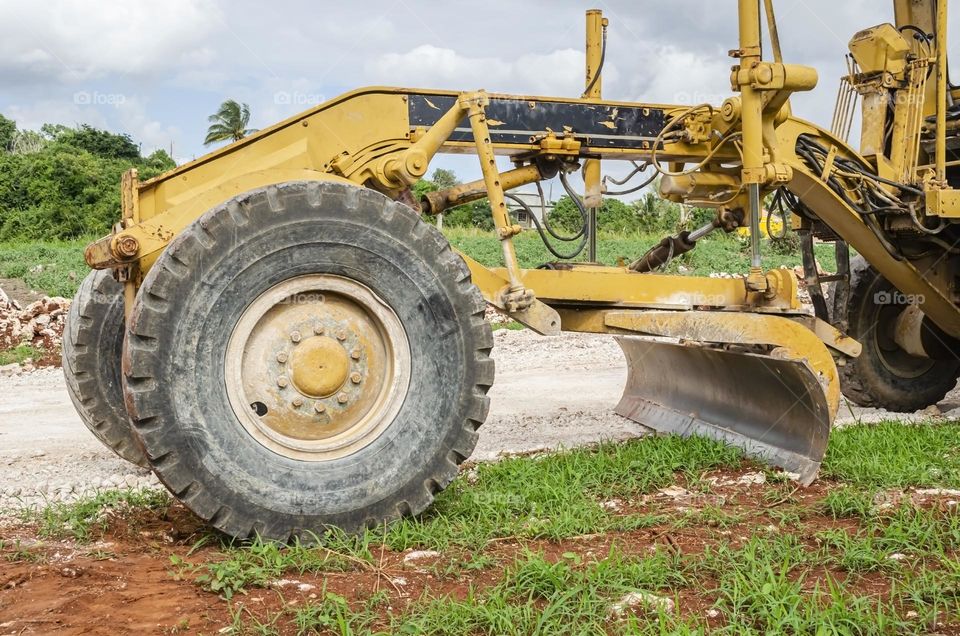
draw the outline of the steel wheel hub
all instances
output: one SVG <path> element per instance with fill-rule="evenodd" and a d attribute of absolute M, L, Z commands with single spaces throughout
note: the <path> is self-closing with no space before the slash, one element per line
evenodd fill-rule
<path fill-rule="evenodd" d="M 226 387 L 231 406 L 248 433 L 264 446 L 286 457 L 310 461 L 322 461 L 346 456 L 372 443 L 386 428 L 401 408 L 410 379 L 410 348 L 404 328 L 393 310 L 367 287 L 351 279 L 329 274 L 314 274 L 285 280 L 263 293 L 244 311 L 230 337 L 225 358 Z"/>

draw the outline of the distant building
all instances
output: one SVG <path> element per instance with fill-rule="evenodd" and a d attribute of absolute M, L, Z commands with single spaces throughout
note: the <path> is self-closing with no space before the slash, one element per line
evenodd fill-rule
<path fill-rule="evenodd" d="M 511 191 L 510 193 L 525 202 L 536 216 L 538 221 L 542 221 L 545 212 L 547 216 L 553 211 L 553 202 L 545 200 L 543 208 L 541 208 L 541 201 L 539 193 L 535 191 Z M 511 217 L 523 228 L 532 228 L 534 225 L 527 212 L 520 204 L 513 200 L 508 198 L 506 201 L 508 210 Z"/>

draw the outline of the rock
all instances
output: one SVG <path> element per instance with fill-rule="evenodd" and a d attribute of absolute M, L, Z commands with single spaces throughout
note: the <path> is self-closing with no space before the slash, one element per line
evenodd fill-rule
<path fill-rule="evenodd" d="M 766 477 L 764 473 L 760 472 L 753 472 L 745 474 L 736 480 L 737 485 L 750 485 L 754 484 L 758 485 L 766 483 Z"/>
<path fill-rule="evenodd" d="M 924 496 L 943 497 L 941 496 L 956 497 L 960 496 L 960 490 L 954 489 L 932 488 L 928 488 L 926 489 L 917 489 L 914 491 L 916 495 Z"/>
<path fill-rule="evenodd" d="M 666 597 L 662 597 L 646 592 L 630 592 L 609 607 L 608 614 L 615 617 L 621 617 L 629 610 L 640 611 L 648 613 L 672 613 L 675 608 L 675 602 L 671 599 Z"/>
<path fill-rule="evenodd" d="M 906 555 L 902 553 L 893 553 L 888 556 L 888 560 L 889 559 L 893 561 L 901 561 L 907 559 L 907 555 Z"/>
<path fill-rule="evenodd" d="M 612 500 L 601 502 L 600 506 L 605 510 L 611 512 L 616 512 L 620 511 L 622 506 L 622 502 L 613 498 Z"/>
<path fill-rule="evenodd" d="M 717 610 L 712 608 L 706 611 L 705 614 L 707 618 L 717 618 L 720 614 L 721 613 Z"/>
<path fill-rule="evenodd" d="M 691 497 L 690 491 L 678 486 L 668 486 L 670 487 L 663 488 L 657 491 L 658 496 L 675 499 Z"/>
<path fill-rule="evenodd" d="M 942 415 L 942 412 L 936 404 L 932 404 L 927 407 L 920 412 L 924 415 L 931 417 L 938 417 Z"/>
<path fill-rule="evenodd" d="M 0 366 L 0 376 L 10 376 L 19 374 L 21 370 L 19 364 L 15 363 L 12 363 Z"/>
<path fill-rule="evenodd" d="M 431 550 L 420 550 L 418 551 L 412 551 L 405 555 L 403 560 L 405 564 L 430 559 L 435 559 L 441 556 L 439 552 Z"/>

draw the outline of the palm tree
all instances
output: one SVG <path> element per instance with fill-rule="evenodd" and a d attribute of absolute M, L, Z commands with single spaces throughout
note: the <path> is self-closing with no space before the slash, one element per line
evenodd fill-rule
<path fill-rule="evenodd" d="M 247 128 L 250 117 L 249 106 L 245 103 L 240 103 L 231 99 L 223 102 L 216 113 L 208 118 L 210 125 L 204 142 L 205 146 L 222 141 L 237 141 L 257 130 Z"/>

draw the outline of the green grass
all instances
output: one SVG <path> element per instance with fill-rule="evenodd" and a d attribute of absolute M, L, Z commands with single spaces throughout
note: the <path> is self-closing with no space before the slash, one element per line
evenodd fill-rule
<path fill-rule="evenodd" d="M 598 504 L 609 497 L 631 501 L 679 479 L 695 491 L 708 470 L 742 465 L 739 453 L 707 440 L 660 437 L 536 457 L 520 457 L 474 467 L 448 488 L 427 513 L 357 537 L 327 535 L 321 548 L 281 547 L 260 542 L 224 547 L 222 555 L 208 563 L 176 565 L 206 588 L 228 597 L 291 573 L 356 570 L 378 572 L 381 550 L 436 549 L 443 555 L 429 570 L 437 584 L 481 573 L 497 573 L 490 584 L 471 587 L 465 595 L 448 596 L 429 590 L 407 607 L 395 607 L 387 588 L 351 601 L 327 589 L 269 616 L 234 606 L 232 633 L 278 633 L 292 627 L 297 633 L 378 634 L 842 634 L 929 633 L 938 621 L 960 619 L 960 516 L 936 507 L 916 507 L 908 501 L 886 510 L 876 510 L 872 494 L 886 488 L 955 486 L 957 423 L 923 426 L 886 423 L 878 425 L 855 425 L 836 431 L 825 470 L 836 483 L 821 501 L 803 503 L 783 496 L 795 486 L 774 481 L 763 487 L 761 502 L 789 504 L 754 512 L 787 522 L 775 528 L 723 503 L 703 505 L 691 511 L 656 510 L 648 513 L 610 514 Z M 656 525 L 655 534 L 697 532 L 708 539 L 702 550 L 623 552 L 631 540 L 617 531 Z M 668 613 L 652 607 L 613 617 L 609 607 L 626 593 L 638 591 L 688 604 L 694 594 L 720 617 L 709 625 L 701 613 Z M 608 532 L 610 547 L 597 553 L 570 539 Z M 551 555 L 522 548 L 531 539 L 565 546 Z M 495 549 L 501 538 L 521 547 L 508 559 Z M 804 525 L 815 517 L 837 520 L 835 527 L 812 529 Z M 877 592 L 877 576 L 889 584 Z"/>
<path fill-rule="evenodd" d="M 692 275 L 707 275 L 713 272 L 744 273 L 749 269 L 748 241 L 734 236 L 719 236 L 702 239 L 694 250 L 678 258 L 666 270 L 677 274 L 681 265 Z M 598 260 L 604 265 L 616 265 L 618 261 L 627 263 L 639 257 L 664 237 L 659 234 L 600 234 L 598 241 Z M 443 231 L 453 246 L 486 266 L 502 266 L 502 254 L 498 239 L 492 232 L 485 232 L 471 228 L 450 228 Z M 514 243 L 521 266 L 531 268 L 557 260 L 546 249 L 536 232 L 528 231 L 514 238 Z M 800 254 L 778 254 L 767 241 L 764 246 L 764 267 L 775 268 L 785 265 L 792 267 L 800 263 Z M 815 245 L 815 251 L 821 266 L 828 270 L 836 269 L 832 245 Z M 585 254 L 576 260 L 585 260 Z"/>
<path fill-rule="evenodd" d="M 83 249 L 91 239 L 80 239 L 71 241 L 6 242 L 0 243 L 0 278 L 11 278 L 23 280 L 26 285 L 35 291 L 54 296 L 72 297 L 89 270 L 83 259 Z"/>
<path fill-rule="evenodd" d="M 38 507 L 29 507 L 20 511 L 20 517 L 23 522 L 37 526 L 37 535 L 42 538 L 63 539 L 67 538 L 82 542 L 88 542 L 99 538 L 108 526 L 111 515 L 123 516 L 145 510 L 160 510 L 168 506 L 171 500 L 166 492 L 149 489 L 140 490 L 110 490 L 101 492 L 70 503 L 54 502 Z"/>
<path fill-rule="evenodd" d="M 44 356 L 44 351 L 28 344 L 22 344 L 12 349 L 6 350 L 0 350 L 0 366 L 6 365 L 11 363 L 22 364 L 28 359 L 37 360 Z"/>
<path fill-rule="evenodd" d="M 739 465 L 741 452 L 705 439 L 686 440 L 667 435 L 619 444 L 605 444 L 595 449 L 578 449 L 536 458 L 513 458 L 474 467 L 470 476 L 462 477 L 437 497 L 435 504 L 421 517 L 403 520 L 384 530 L 371 530 L 358 539 L 330 537 L 328 545 L 340 551 L 371 556 L 373 547 L 383 543 L 395 550 L 419 547 L 442 550 L 452 545 L 467 548 L 481 546 L 492 539 L 510 537 L 560 539 L 585 534 L 647 527 L 662 520 L 649 514 L 619 515 L 606 511 L 599 503 L 614 497 L 631 498 L 674 482 L 677 471 L 693 476 L 713 468 Z"/>
<path fill-rule="evenodd" d="M 843 427 L 832 432 L 820 476 L 842 481 L 851 486 L 866 487 L 900 488 L 914 486 L 960 488 L 960 423 L 954 422 L 939 423 L 905 424 L 894 422 Z"/>

